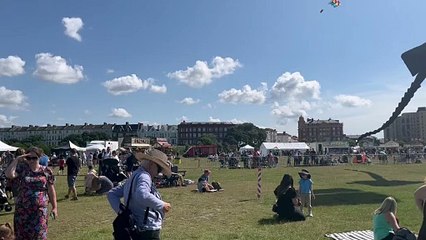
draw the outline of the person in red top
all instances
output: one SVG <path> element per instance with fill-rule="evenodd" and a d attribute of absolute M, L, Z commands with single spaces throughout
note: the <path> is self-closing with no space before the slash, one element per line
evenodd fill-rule
<path fill-rule="evenodd" d="M 65 160 L 63 155 L 60 155 L 58 162 L 59 167 L 59 171 L 58 174 L 61 175 L 62 175 L 64 170 L 65 164 Z"/>

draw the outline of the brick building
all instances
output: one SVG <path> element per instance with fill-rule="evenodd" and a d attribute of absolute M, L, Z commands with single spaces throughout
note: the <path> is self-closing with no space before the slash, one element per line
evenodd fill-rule
<path fill-rule="evenodd" d="M 219 142 L 223 142 L 224 139 L 229 128 L 235 125 L 235 124 L 228 122 L 188 122 L 182 121 L 178 126 L 178 145 L 193 145 L 197 144 L 200 137 L 204 135 L 210 134 L 214 134 Z"/>
<path fill-rule="evenodd" d="M 298 123 L 298 140 L 302 142 L 315 142 L 336 141 L 340 141 L 344 139 L 343 128 L 343 123 L 340 123 L 339 120 L 327 119 L 329 120 L 314 120 L 313 118 L 309 118 L 305 121 L 302 115 L 301 117 L 300 115 Z"/>
<path fill-rule="evenodd" d="M 388 128 L 384 129 L 384 138 L 386 142 L 391 140 L 396 141 L 401 141 L 407 143 L 426 142 L 426 107 L 419 107 L 417 112 L 412 112 L 404 113 L 395 120 Z"/>

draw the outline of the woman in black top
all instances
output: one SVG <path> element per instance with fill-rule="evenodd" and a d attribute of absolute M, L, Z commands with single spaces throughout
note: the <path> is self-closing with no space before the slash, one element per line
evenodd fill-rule
<path fill-rule="evenodd" d="M 275 196 L 277 197 L 277 201 L 272 210 L 278 214 L 278 220 L 297 221 L 304 221 L 305 219 L 304 214 L 300 211 L 299 207 L 299 201 L 297 197 L 297 193 L 293 186 L 293 178 L 289 174 L 285 174 L 281 182 L 274 191 Z"/>

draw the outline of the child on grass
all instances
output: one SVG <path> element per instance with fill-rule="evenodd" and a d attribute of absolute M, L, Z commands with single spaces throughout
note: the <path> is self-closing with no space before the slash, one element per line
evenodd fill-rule
<path fill-rule="evenodd" d="M 316 198 L 315 197 L 313 190 L 313 182 L 311 179 L 311 175 L 308 170 L 304 169 L 302 169 L 299 173 L 300 178 L 301 178 L 299 182 L 299 193 L 301 200 L 301 204 L 300 208 L 303 213 L 303 208 L 306 207 L 308 208 L 308 217 L 313 217 L 311 200 Z"/>

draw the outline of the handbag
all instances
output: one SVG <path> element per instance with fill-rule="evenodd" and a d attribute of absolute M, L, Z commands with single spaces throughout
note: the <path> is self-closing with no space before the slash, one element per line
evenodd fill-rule
<path fill-rule="evenodd" d="M 132 236 L 137 229 L 136 221 L 135 220 L 132 213 L 129 208 L 129 205 L 132 192 L 132 188 L 133 182 L 135 177 L 133 177 L 131 183 L 126 205 L 121 204 L 120 202 L 120 211 L 117 216 L 113 222 L 113 233 L 114 239 L 119 240 L 133 240 Z"/>
<path fill-rule="evenodd" d="M 417 238 L 413 232 L 411 232 L 408 228 L 402 227 L 395 232 L 395 237 L 394 235 L 393 240 L 416 240 Z"/>

